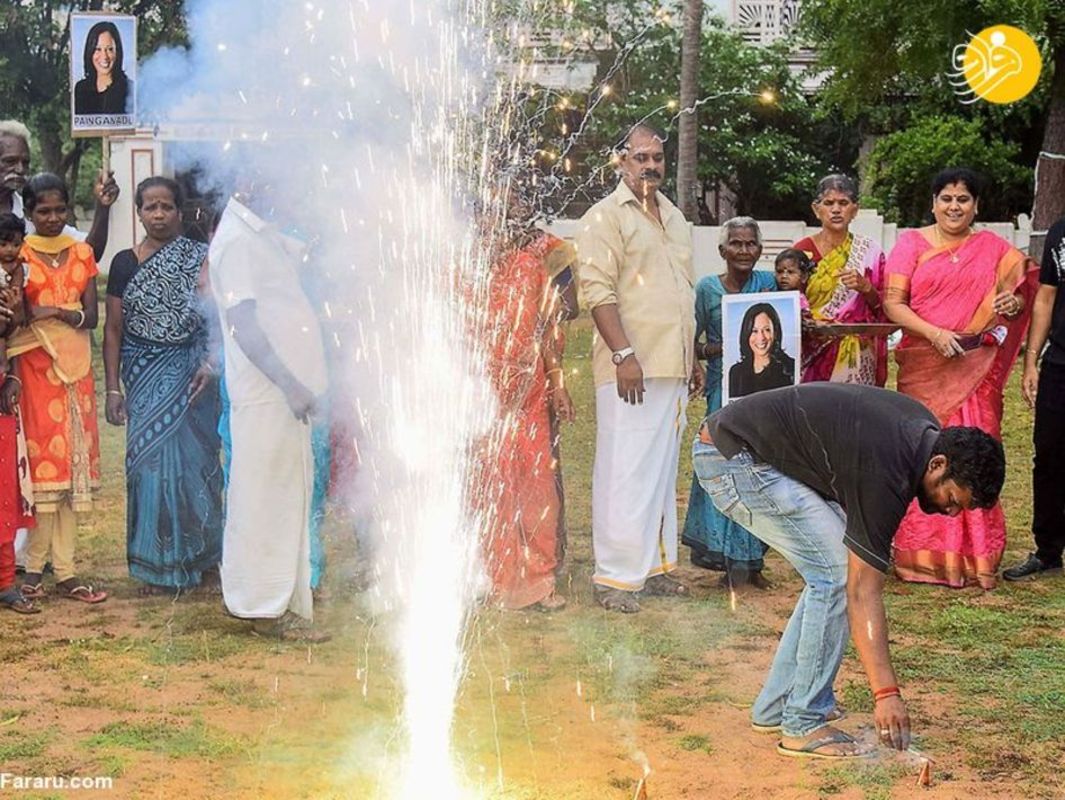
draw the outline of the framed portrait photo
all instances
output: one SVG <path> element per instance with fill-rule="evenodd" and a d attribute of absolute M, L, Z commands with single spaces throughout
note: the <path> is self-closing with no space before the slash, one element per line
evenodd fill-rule
<path fill-rule="evenodd" d="M 137 20 L 134 16 L 100 13 L 72 13 L 70 24 L 70 95 L 72 136 L 101 136 L 134 130 L 136 117 Z"/>
<path fill-rule="evenodd" d="M 799 293 L 794 291 L 747 294 L 725 294 L 722 299 L 723 364 L 722 405 L 756 392 L 799 384 L 801 369 L 801 314 Z"/>

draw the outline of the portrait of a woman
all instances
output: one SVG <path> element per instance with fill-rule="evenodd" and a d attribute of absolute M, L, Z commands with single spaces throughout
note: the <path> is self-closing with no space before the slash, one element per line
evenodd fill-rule
<path fill-rule="evenodd" d="M 770 303 L 763 302 L 754 304 L 747 309 L 741 325 L 739 339 L 740 360 L 729 369 L 729 398 L 737 398 L 761 391 L 793 385 L 795 381 L 795 360 L 783 350 L 783 331 L 778 312 Z"/>
<path fill-rule="evenodd" d="M 123 68 L 123 44 L 117 27 L 112 21 L 101 21 L 91 27 L 86 37 L 83 58 L 84 77 L 75 84 L 74 112 L 76 116 L 103 114 L 127 114 L 128 100 L 132 94 L 133 87 Z"/>

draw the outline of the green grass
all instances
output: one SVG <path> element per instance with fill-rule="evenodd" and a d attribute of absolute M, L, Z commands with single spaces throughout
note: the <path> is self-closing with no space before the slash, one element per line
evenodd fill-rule
<path fill-rule="evenodd" d="M 123 431 L 101 423 L 104 485 L 96 512 L 81 519 L 78 558 L 86 575 L 118 593 L 100 610 L 52 601 L 35 621 L 0 616 L 0 662 L 7 681 L 0 722 L 22 715 L 11 727 L 0 724 L 0 766 L 9 771 L 48 775 L 72 765 L 121 778 L 127 796 L 157 796 L 167 788 L 159 757 L 173 770 L 213 780 L 212 797 L 256 796 L 262 780 L 289 777 L 307 797 L 373 796 L 377 767 L 397 748 L 398 670 L 388 648 L 386 618 L 374 620 L 365 602 L 346 590 L 354 559 L 349 522 L 333 521 L 328 533 L 334 601 L 321 610 L 335 641 L 313 649 L 248 636 L 246 626 L 223 615 L 217 598 L 135 599 L 124 561 Z M 641 614 L 625 618 L 602 613 L 591 596 L 590 494 L 595 435 L 589 321 L 581 318 L 572 326 L 566 362 L 579 421 L 565 428 L 562 449 L 569 545 L 560 587 L 571 603 L 565 612 L 547 615 L 479 610 L 470 633 L 469 663 L 455 724 L 455 747 L 466 763 L 494 769 L 497 743 L 508 766 L 542 758 L 545 764 L 525 786 L 510 782 L 501 797 L 529 799 L 565 796 L 571 800 L 631 797 L 635 782 L 628 755 L 634 731 L 646 751 L 711 753 L 718 732 L 709 721 L 750 703 L 752 693 L 723 679 L 714 657 L 730 647 L 736 663 L 773 647 L 799 585 L 778 559 L 771 566 L 778 588 L 769 596 L 749 594 L 734 611 L 724 593 L 713 590 L 687 602 L 648 599 Z M 922 749 L 937 757 L 936 776 L 950 797 L 952 775 L 989 786 L 985 796 L 1065 797 L 1065 582 L 1006 583 L 990 594 L 888 582 L 886 591 L 893 655 Z M 1031 417 L 1018 398 L 1015 375 L 1006 395 L 1005 446 L 1010 465 L 1004 494 L 1009 540 L 1007 563 L 1029 550 Z M 806 768 L 799 786 L 815 794 L 884 800 L 916 777 L 894 764 L 871 764 Z M 582 746 L 552 744 L 576 714 L 595 715 L 595 735 L 615 745 L 624 766 L 604 766 L 594 785 L 560 785 L 549 764 L 583 760 Z M 857 718 L 872 711 L 870 692 L 851 652 L 838 687 L 843 705 Z M 679 514 L 683 515 L 690 478 L 689 448 L 681 447 L 678 486 Z M 777 764 L 769 737 L 749 757 L 768 770 Z M 36 682 L 55 689 L 49 701 L 17 691 Z M 690 436 L 704 408 L 697 400 L 689 406 Z M 64 633 L 40 635 L 41 626 L 62 619 Z M 62 729 L 41 708 L 57 709 Z"/>
<path fill-rule="evenodd" d="M 693 752 L 701 752 L 708 755 L 712 753 L 713 749 L 709 737 L 701 734 L 689 734 L 680 738 L 677 743 L 678 747 L 684 751 Z"/>
<path fill-rule="evenodd" d="M 231 679 L 229 680 L 220 680 L 209 683 L 208 688 L 219 695 L 220 699 L 225 703 L 246 708 L 257 709 L 270 707 L 274 702 L 265 691 L 260 688 L 254 681 L 246 680 Z"/>
<path fill-rule="evenodd" d="M 242 751 L 245 746 L 231 735 L 225 735 L 210 729 L 200 719 L 187 726 L 168 720 L 160 720 L 155 722 L 139 723 L 117 722 L 106 725 L 100 732 L 84 740 L 83 745 L 91 750 L 125 749 L 155 753 L 173 758 L 202 758 L 213 759 L 233 755 Z"/>
<path fill-rule="evenodd" d="M 0 736 L 0 766 L 7 764 L 18 759 L 30 759 L 39 756 L 44 752 L 51 737 L 50 734 L 37 732 L 29 734 L 17 731 L 12 731 Z"/>
<path fill-rule="evenodd" d="M 858 763 L 830 767 L 822 773 L 818 791 L 821 796 L 831 796 L 842 792 L 847 788 L 853 786 L 860 788 L 864 800 L 891 800 L 893 787 L 901 778 L 912 777 L 911 771 L 897 765 L 869 764 Z"/>

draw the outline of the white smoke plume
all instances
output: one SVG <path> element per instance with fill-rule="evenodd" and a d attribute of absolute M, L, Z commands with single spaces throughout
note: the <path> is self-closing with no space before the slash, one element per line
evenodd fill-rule
<path fill-rule="evenodd" d="M 453 702 L 464 667 L 461 643 L 478 578 L 478 522 L 466 512 L 471 444 L 488 429 L 495 412 L 471 325 L 483 303 L 489 251 L 467 211 L 470 198 L 499 215 L 499 181 L 489 165 L 507 130 L 504 108 L 514 86 L 496 82 L 499 47 L 486 31 L 488 8 L 477 0 L 186 0 L 191 48 L 162 50 L 142 65 L 139 90 L 144 119 L 163 135 L 184 142 L 171 148 L 177 169 L 198 169 L 201 187 L 228 192 L 235 175 L 253 176 L 257 193 L 279 224 L 295 224 L 315 240 L 305 267 L 322 313 L 334 384 L 331 403 L 358 442 L 361 463 L 347 499 L 360 514 L 375 558 L 379 604 L 394 623 L 394 640 L 403 681 L 407 765 L 397 769 L 396 796 L 450 798 L 462 795 L 449 748 Z"/>

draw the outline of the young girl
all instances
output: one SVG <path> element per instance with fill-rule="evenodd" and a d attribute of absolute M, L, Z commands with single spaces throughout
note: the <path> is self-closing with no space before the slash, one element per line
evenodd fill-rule
<path fill-rule="evenodd" d="M 14 541 L 17 529 L 33 525 L 32 490 L 29 479 L 25 444 L 17 405 L 10 405 L 0 397 L 0 528 L 0 606 L 22 614 L 38 613 L 40 609 L 23 595 L 15 585 L 16 578 Z M 0 368 L 6 376 L 9 370 L 7 355 L 7 337 L 25 321 L 23 290 L 27 274 L 20 253 L 25 233 L 24 221 L 12 214 L 0 214 Z"/>
<path fill-rule="evenodd" d="M 23 193 L 25 211 L 37 233 L 27 236 L 21 254 L 31 274 L 25 290 L 31 324 L 9 342 L 9 355 L 16 356 L 15 375 L 8 377 L 2 393 L 11 402 L 24 390 L 28 399 L 21 409 L 30 456 L 29 467 L 37 509 L 37 523 L 28 540 L 22 594 L 33 600 L 44 595 L 42 576 L 45 561 L 52 560 L 58 596 L 85 603 L 100 603 L 108 596 L 77 577 L 75 570 L 76 513 L 91 510 L 93 492 L 99 484 L 99 444 L 89 331 L 96 327 L 98 311 L 95 278 L 98 271 L 91 247 L 64 234 L 69 204 L 68 188 L 58 176 L 42 172 L 27 183 Z"/>
<path fill-rule="evenodd" d="M 796 290 L 800 292 L 800 304 L 804 317 L 809 316 L 810 305 L 805 295 L 806 286 L 813 268 L 813 264 L 807 254 L 800 250 L 793 248 L 789 248 L 780 252 L 775 260 L 775 272 L 777 289 L 781 291 L 791 291 Z"/>

